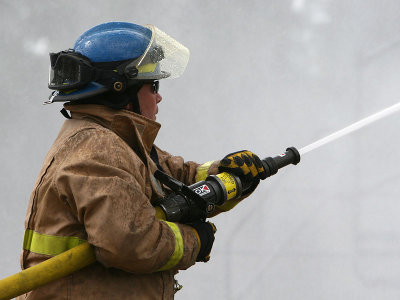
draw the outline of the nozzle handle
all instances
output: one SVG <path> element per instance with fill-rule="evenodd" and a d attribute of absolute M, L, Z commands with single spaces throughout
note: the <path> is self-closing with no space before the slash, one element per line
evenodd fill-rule
<path fill-rule="evenodd" d="M 280 155 L 273 158 L 272 157 L 268 157 L 262 160 L 262 163 L 265 170 L 267 174 L 267 178 L 277 173 L 279 169 L 286 166 L 290 164 L 294 164 L 295 165 L 299 163 L 300 161 L 300 154 L 296 148 L 294 147 L 290 147 L 288 148 L 287 148 L 285 153 L 280 154 Z"/>

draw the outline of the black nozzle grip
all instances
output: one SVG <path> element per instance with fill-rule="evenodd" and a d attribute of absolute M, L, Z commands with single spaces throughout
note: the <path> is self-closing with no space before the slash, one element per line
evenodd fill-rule
<path fill-rule="evenodd" d="M 295 147 L 290 147 L 286 149 L 286 152 L 280 155 L 273 158 L 272 157 L 268 157 L 262 160 L 262 163 L 265 170 L 267 174 L 267 178 L 277 173 L 279 169 L 286 166 L 290 164 L 294 164 L 295 165 L 299 163 L 300 161 L 300 155 L 298 151 Z"/>

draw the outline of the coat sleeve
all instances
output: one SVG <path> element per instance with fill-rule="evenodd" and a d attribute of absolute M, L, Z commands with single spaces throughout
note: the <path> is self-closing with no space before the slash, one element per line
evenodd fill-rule
<path fill-rule="evenodd" d="M 63 159 L 54 179 L 54 184 L 60 197 L 72 210 L 87 232 L 88 242 L 94 246 L 97 260 L 107 267 L 112 267 L 135 273 L 148 273 L 168 269 L 185 269 L 194 264 L 199 249 L 197 241 L 192 229 L 186 225 L 163 222 L 155 218 L 155 212 L 146 193 L 146 167 L 129 147 L 113 133 L 106 130 L 91 129 L 82 131 L 74 136 L 65 147 L 71 147 Z"/>
<path fill-rule="evenodd" d="M 165 171 L 170 175 L 175 178 L 181 181 L 187 185 L 190 185 L 200 180 L 204 180 L 208 175 L 217 174 L 219 161 L 215 161 L 203 164 L 204 165 L 191 161 L 185 162 L 183 158 L 179 156 L 174 156 L 167 152 L 155 146 L 159 158 L 160 164 Z M 199 173 L 204 173 L 200 178 Z M 206 169 L 202 167 L 206 165 Z"/>

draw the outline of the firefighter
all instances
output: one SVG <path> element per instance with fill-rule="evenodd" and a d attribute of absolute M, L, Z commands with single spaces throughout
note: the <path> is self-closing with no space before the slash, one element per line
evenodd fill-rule
<path fill-rule="evenodd" d="M 189 52 L 187 48 L 151 24 L 144 26 L 122 22 L 110 22 L 93 27 L 79 37 L 72 49 L 50 54 L 50 67 L 49 88 L 53 90 L 47 103 L 65 102 L 62 114 L 67 118 L 46 157 L 31 195 L 25 222 L 25 236 L 21 263 L 23 270 L 87 241 L 93 246 L 97 262 L 68 276 L 25 294 L 21 299 L 171 299 L 180 287 L 173 277 L 177 272 L 188 268 L 198 261 L 207 261 L 214 241 L 215 229 L 211 223 L 200 221 L 184 224 L 170 222 L 156 218 L 156 211 L 152 204 L 167 192 L 152 175 L 158 169 L 189 185 L 212 174 L 228 170 L 236 173 L 251 181 L 254 189 L 263 177 L 263 169 L 257 156 L 250 152 L 239 152 L 228 155 L 222 160 L 199 165 L 193 162 L 185 162 L 181 157 L 173 156 L 153 144 L 161 125 L 156 122 L 158 103 L 163 99 L 159 93 L 159 80 L 178 77 L 183 73 L 188 62 Z M 240 201 L 217 208 L 219 212 L 229 210 Z"/>

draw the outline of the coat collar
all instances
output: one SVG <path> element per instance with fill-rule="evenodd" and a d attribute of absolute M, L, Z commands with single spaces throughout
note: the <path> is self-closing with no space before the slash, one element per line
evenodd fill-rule
<path fill-rule="evenodd" d="M 75 105 L 67 104 L 63 106 L 68 110 L 69 110 L 73 119 L 79 119 L 88 118 L 92 119 L 97 123 L 113 131 L 126 141 L 133 149 L 137 145 L 139 137 L 143 145 L 148 154 L 153 146 L 154 141 L 161 126 L 159 123 L 130 111 L 122 109 L 120 110 L 112 109 L 102 105 L 88 104 Z"/>

